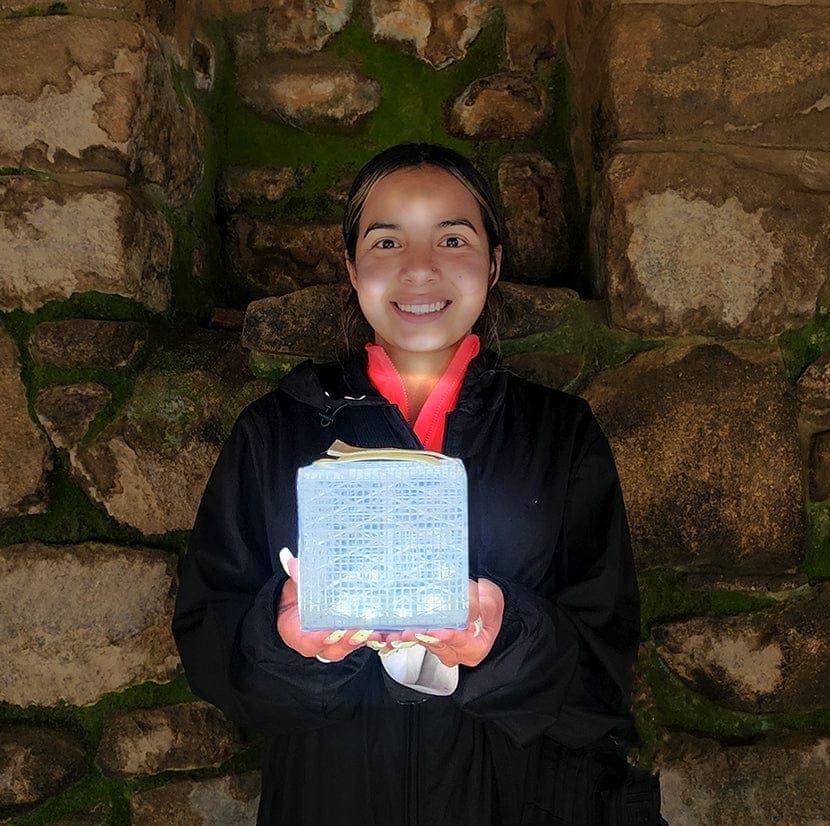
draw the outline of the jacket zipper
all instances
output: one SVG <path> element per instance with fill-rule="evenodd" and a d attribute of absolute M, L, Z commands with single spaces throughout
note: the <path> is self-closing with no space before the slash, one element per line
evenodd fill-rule
<path fill-rule="evenodd" d="M 419 729 L 420 703 L 413 703 L 409 705 L 407 720 L 407 740 L 409 744 L 405 788 L 405 823 L 409 826 L 418 826 L 418 814 L 419 754 L 420 744 Z"/>

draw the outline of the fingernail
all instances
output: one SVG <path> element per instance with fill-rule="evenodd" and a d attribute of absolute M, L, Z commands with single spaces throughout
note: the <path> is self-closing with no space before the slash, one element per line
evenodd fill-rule
<path fill-rule="evenodd" d="M 369 637 L 373 632 L 372 630 L 359 630 L 353 634 L 349 641 L 351 644 L 356 645 L 366 642 Z"/>
<path fill-rule="evenodd" d="M 475 619 L 473 624 L 474 626 L 474 635 L 473 633 L 474 638 L 479 636 L 482 630 L 483 624 L 482 618 L 480 616 Z"/>
<path fill-rule="evenodd" d="M 440 642 L 440 640 L 430 635 L 416 633 L 415 637 L 417 640 L 426 644 L 434 644 Z"/>
<path fill-rule="evenodd" d="M 342 639 L 345 634 L 345 630 L 335 630 L 324 639 L 324 644 L 330 645 L 335 643 Z"/>
<path fill-rule="evenodd" d="M 317 660 L 322 663 L 327 664 L 331 663 L 333 661 L 324 658 L 318 654 L 316 657 Z"/>
<path fill-rule="evenodd" d="M 291 551 L 287 547 L 283 547 L 279 553 L 279 559 L 282 567 L 286 574 L 286 575 L 290 576 L 288 564 L 291 559 L 292 559 L 293 555 Z"/>
<path fill-rule="evenodd" d="M 381 641 L 374 640 L 370 640 L 366 642 L 366 646 L 379 653 L 383 651 L 386 647 L 386 643 Z"/>
<path fill-rule="evenodd" d="M 403 649 L 409 648 L 415 645 L 415 641 L 409 641 L 397 640 L 390 643 L 393 648 L 398 650 Z"/>

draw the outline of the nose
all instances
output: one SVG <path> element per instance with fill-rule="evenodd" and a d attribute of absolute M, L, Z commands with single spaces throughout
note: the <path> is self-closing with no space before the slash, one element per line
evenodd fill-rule
<path fill-rule="evenodd" d="M 401 264 L 400 279 L 406 283 L 427 283 L 437 280 L 439 276 L 439 271 L 437 257 L 430 245 L 413 245 L 408 250 Z"/>

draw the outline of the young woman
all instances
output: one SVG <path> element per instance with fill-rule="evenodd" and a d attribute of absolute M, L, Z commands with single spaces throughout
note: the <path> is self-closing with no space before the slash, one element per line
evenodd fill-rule
<path fill-rule="evenodd" d="M 173 630 L 191 687 L 244 727 L 266 735 L 259 823 L 286 826 L 470 826 L 622 823 L 622 800 L 632 788 L 622 755 L 632 732 L 628 699 L 639 628 L 638 594 L 622 498 L 610 449 L 584 400 L 516 379 L 471 331 L 488 316 L 501 265 L 501 230 L 494 199 L 484 179 L 462 156 L 439 146 L 407 144 L 380 153 L 359 172 L 351 190 L 344 221 L 346 264 L 359 308 L 373 330 L 373 341 L 340 363 L 300 365 L 272 392 L 243 411 L 208 483 L 182 572 Z M 322 456 L 335 438 L 362 447 L 431 448 L 462 459 L 468 473 L 471 608 L 467 629 L 382 634 L 372 628 L 304 632 L 299 625 L 295 582 L 297 530 L 296 470 Z M 633 823 L 657 823 L 653 784 L 629 794 Z"/>

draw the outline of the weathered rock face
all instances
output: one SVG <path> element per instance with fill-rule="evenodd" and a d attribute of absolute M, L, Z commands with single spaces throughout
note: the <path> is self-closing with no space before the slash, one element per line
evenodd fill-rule
<path fill-rule="evenodd" d="M 484 26 L 495 4 L 492 0 L 406 0 L 399 2 L 392 0 L 371 0 L 370 10 L 374 36 L 379 38 L 411 43 L 420 59 L 439 69 L 461 60 L 466 56 L 467 48 Z"/>
<path fill-rule="evenodd" d="M 67 448 L 76 444 L 86 433 L 93 419 L 111 401 L 111 392 L 105 387 L 96 383 L 83 383 L 79 384 L 47 387 L 39 391 L 35 403 L 35 408 L 38 418 L 55 446 L 61 448 Z"/>
<path fill-rule="evenodd" d="M 0 731 L 0 807 L 34 804 L 57 793 L 78 780 L 86 773 L 85 753 L 73 739 L 48 729 L 22 725 L 15 725 Z"/>
<path fill-rule="evenodd" d="M 48 450 L 48 443 L 29 417 L 25 390 L 20 377 L 20 366 L 17 348 L 9 335 L 0 327 L 0 522 L 19 515 L 42 512 L 45 508 L 46 488 L 46 474 L 51 468 L 51 460 Z"/>
<path fill-rule="evenodd" d="M 830 230 L 830 199 L 789 188 L 784 179 L 738 167 L 720 157 L 689 154 L 655 153 L 616 156 L 605 170 L 603 193 L 595 206 L 592 233 L 597 246 L 596 259 L 607 274 L 607 291 L 613 323 L 646 335 L 709 335 L 767 337 L 807 322 L 815 314 L 816 300 L 830 268 L 830 253 L 823 241 Z"/>
<path fill-rule="evenodd" d="M 794 401 L 776 350 L 757 348 L 731 351 L 715 345 L 648 351 L 619 369 L 603 374 L 585 392 L 612 444 L 618 466 L 637 555 L 641 564 L 694 564 L 737 573 L 776 570 L 795 564 L 805 539 L 802 473 Z"/>
<path fill-rule="evenodd" d="M 809 498 L 814 501 L 823 501 L 830 498 L 830 432 L 826 431 L 812 437 L 810 446 L 809 469 Z"/>
<path fill-rule="evenodd" d="M 562 388 L 578 376 L 582 368 L 583 360 L 581 356 L 573 354 L 562 354 L 538 352 L 516 354 L 504 359 L 504 363 L 515 373 L 534 382 L 556 389 Z"/>
<path fill-rule="evenodd" d="M 804 735 L 772 740 L 749 746 L 724 747 L 714 742 L 685 735 L 672 735 L 657 761 L 661 777 L 662 815 L 673 826 L 757 826 L 760 817 L 767 823 L 825 823 L 830 806 L 830 788 L 826 782 L 828 761 L 830 757 L 830 741 L 827 737 Z"/>
<path fill-rule="evenodd" d="M 111 804 L 104 802 L 95 804 L 91 807 L 68 815 L 53 821 L 51 826 L 109 826 L 112 821 L 112 808 Z"/>
<path fill-rule="evenodd" d="M 508 68 L 512 71 L 533 72 L 539 64 L 554 57 L 556 53 L 556 44 L 560 34 L 544 0 L 503 0 L 503 8 L 505 20 L 505 51 Z"/>
<path fill-rule="evenodd" d="M 797 384 L 797 394 L 801 415 L 807 419 L 821 427 L 830 427 L 830 353 L 822 356 L 809 366 L 799 378 Z"/>
<path fill-rule="evenodd" d="M 278 63 L 266 66 L 259 62 L 250 64 L 238 72 L 238 88 L 240 96 L 257 112 L 267 118 L 281 119 L 298 126 L 352 125 L 376 108 L 380 100 L 380 84 L 347 67 L 326 61 L 298 61 L 287 64 L 284 59 Z"/>
<path fill-rule="evenodd" d="M 798 600 L 778 609 L 731 618 L 697 618 L 659 628 L 656 635 L 658 652 L 671 669 L 696 691 L 725 707 L 752 713 L 805 712 L 827 707 L 830 703 L 830 633 L 827 622 L 827 613 L 830 606 L 830 590 L 826 589 L 808 601 Z"/>
<path fill-rule="evenodd" d="M 285 192 L 297 183 L 298 177 L 296 170 L 290 167 L 274 168 L 276 169 L 233 167 L 225 171 L 220 185 L 219 196 L 223 203 L 232 208 L 236 208 L 244 202 L 261 202 L 272 203 L 281 199 Z"/>
<path fill-rule="evenodd" d="M 282 52 L 308 54 L 319 51 L 331 37 L 345 26 L 352 14 L 353 0 L 230 0 L 209 0 L 203 6 L 210 16 L 229 20 L 232 46 L 238 59 L 243 61 L 255 59 Z"/>
<path fill-rule="evenodd" d="M 553 164 L 538 154 L 506 156 L 498 167 L 498 182 L 504 210 L 514 277 L 532 283 L 546 282 L 566 265 L 569 257 L 569 233 L 563 209 L 564 197 L 562 175 Z"/>
<path fill-rule="evenodd" d="M 155 774 L 164 771 L 194 769 L 220 765 L 242 747 L 242 742 L 234 729 L 215 707 L 203 703 L 188 703 L 169 707 L 119 713 L 107 719 L 97 753 L 97 762 L 106 773 L 124 776 Z"/>
<path fill-rule="evenodd" d="M 449 131 L 464 138 L 513 140 L 528 137 L 545 121 L 548 106 L 547 93 L 544 87 L 533 81 L 518 75 L 502 74 L 476 80 L 467 87 L 453 104 L 449 113 Z"/>
<path fill-rule="evenodd" d="M 576 294 L 570 290 L 558 288 L 548 288 L 500 281 L 498 285 L 504 300 L 504 316 L 499 327 L 499 336 L 504 339 L 519 338 L 538 332 L 553 330 L 559 325 L 565 309 L 578 299 Z"/>
<path fill-rule="evenodd" d="M 144 325 L 133 322 L 81 319 L 72 319 L 63 321 L 43 322 L 35 328 L 29 342 L 30 353 L 36 364 L 49 364 L 65 368 L 122 367 L 128 364 L 146 343 L 147 331 Z"/>
<path fill-rule="evenodd" d="M 179 663 L 169 626 L 173 605 L 174 565 L 169 559 L 154 551 L 90 543 L 61 548 L 32 543 L 0 548 L 0 655 L 5 666 L 0 672 L 0 700 L 17 705 L 54 705 L 62 701 L 76 705 L 93 704 L 105 694 L 143 681 L 171 679 Z"/>
<path fill-rule="evenodd" d="M 55 171 L 98 171 L 124 175 L 129 174 L 161 186 L 175 204 L 190 197 L 201 176 L 201 144 L 195 109 L 189 101 L 178 102 L 167 62 L 157 41 L 143 27 L 127 22 L 68 16 L 46 16 L 4 22 L 0 38 L 0 166 L 25 167 Z"/>
<path fill-rule="evenodd" d="M 23 176 L 0 177 L 0 256 L 3 278 L 0 284 L 0 310 L 22 309 L 31 312 L 51 300 L 67 298 L 75 293 L 92 290 L 125 296 L 142 303 L 155 312 L 166 309 L 169 298 L 168 272 L 172 247 L 171 232 L 161 212 L 127 191 L 100 189 L 76 189 Z"/>
<path fill-rule="evenodd" d="M 131 822 L 134 826 L 157 826 L 162 823 L 173 824 L 231 824 L 235 826 L 255 826 L 261 785 L 259 772 L 202 781 L 186 781 L 169 784 L 135 794 L 132 799 Z"/>
<path fill-rule="evenodd" d="M 759 6 L 750 17 L 741 5 L 652 5 L 626 4 L 610 13 L 608 54 L 610 85 L 606 109 L 617 140 L 652 137 L 666 140 L 690 138 L 747 145 L 797 147 L 830 150 L 830 101 L 827 92 L 830 81 L 830 8 L 782 6 L 770 7 Z"/>
<path fill-rule="evenodd" d="M 340 227 L 336 225 L 295 226 L 275 223 L 266 219 L 239 217 L 233 220 L 230 227 L 231 243 L 236 251 L 234 261 L 243 297 L 250 299 L 285 294 L 304 287 L 320 284 L 345 284 L 347 280 Z"/>

